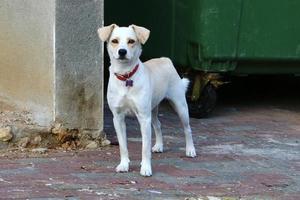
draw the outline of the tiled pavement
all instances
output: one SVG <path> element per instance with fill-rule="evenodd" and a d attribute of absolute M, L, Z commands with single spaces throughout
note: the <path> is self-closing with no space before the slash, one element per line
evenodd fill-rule
<path fill-rule="evenodd" d="M 300 200 L 300 111 L 283 109 L 267 106 L 240 106 L 234 107 L 220 106 L 212 117 L 207 119 L 191 119 L 191 123 L 198 156 L 193 159 L 184 157 L 184 139 L 181 126 L 177 117 L 167 106 L 163 106 L 160 113 L 165 142 L 165 152 L 161 154 L 153 154 L 153 176 L 149 178 L 139 176 L 139 163 L 141 159 L 141 146 L 139 129 L 136 120 L 131 118 L 127 119 L 127 126 L 131 164 L 129 173 L 116 174 L 114 170 L 119 160 L 118 146 L 114 144 L 116 140 L 110 112 L 106 110 L 106 119 L 105 128 L 109 139 L 113 140 L 113 145 L 97 150 L 65 152 L 51 151 L 46 154 L 36 155 L 22 153 L 12 156 L 0 157 L 0 199 L 157 199 L 209 199 L 214 200 L 255 199 L 262 200 L 269 199 Z"/>

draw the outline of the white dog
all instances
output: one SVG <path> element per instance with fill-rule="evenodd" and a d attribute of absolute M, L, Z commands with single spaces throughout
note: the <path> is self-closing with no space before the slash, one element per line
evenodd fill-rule
<path fill-rule="evenodd" d="M 188 79 L 181 79 L 175 69 L 170 59 L 164 58 L 153 59 L 143 63 L 139 60 L 142 50 L 142 44 L 145 44 L 151 32 L 145 28 L 134 25 L 127 27 L 122 27 L 112 24 L 112 25 L 97 29 L 101 40 L 107 43 L 107 49 L 111 60 L 110 73 L 107 95 L 108 104 L 113 114 L 113 121 L 119 142 L 121 162 L 116 169 L 117 172 L 127 172 L 129 169 L 129 159 L 127 147 L 126 125 L 124 120 L 127 114 L 135 114 L 139 122 L 142 136 L 142 158 L 140 174 L 143 176 L 152 176 L 151 161 L 151 123 L 156 134 L 156 142 L 152 149 L 152 152 L 163 152 L 163 142 L 160 123 L 158 119 L 158 104 L 165 98 L 169 99 L 179 116 L 184 128 L 186 143 L 186 156 L 191 157 L 195 157 L 196 155 L 189 123 L 189 117 L 187 104 L 185 94 L 189 83 Z"/>

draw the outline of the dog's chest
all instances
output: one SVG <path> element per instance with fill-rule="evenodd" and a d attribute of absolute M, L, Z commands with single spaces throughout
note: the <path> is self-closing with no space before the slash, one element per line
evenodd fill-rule
<path fill-rule="evenodd" d="M 133 99 L 134 97 L 130 94 L 131 93 L 118 91 L 119 92 L 116 92 L 108 93 L 108 101 L 110 105 L 111 108 L 116 110 L 117 112 L 122 113 L 129 115 L 132 115 L 137 113 L 137 111 L 134 99 Z"/>
<path fill-rule="evenodd" d="M 119 108 L 119 110 L 122 112 L 126 113 L 128 115 L 133 115 L 137 113 L 137 111 L 134 101 L 126 96 L 120 101 Z"/>

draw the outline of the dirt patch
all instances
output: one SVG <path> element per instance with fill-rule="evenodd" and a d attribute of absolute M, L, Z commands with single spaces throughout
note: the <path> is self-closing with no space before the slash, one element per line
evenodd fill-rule
<path fill-rule="evenodd" d="M 0 150 L 19 149 L 38 149 L 37 151 L 42 150 L 38 148 L 55 149 L 72 150 L 81 149 L 86 149 L 84 148 L 94 149 L 103 146 L 109 145 L 110 143 L 105 137 L 104 133 L 97 130 L 87 130 L 71 129 L 65 128 L 60 124 L 55 124 L 50 127 L 44 127 L 40 126 L 33 121 L 32 114 L 25 110 L 20 109 L 15 106 L 10 105 L 4 102 L 0 102 Z"/>

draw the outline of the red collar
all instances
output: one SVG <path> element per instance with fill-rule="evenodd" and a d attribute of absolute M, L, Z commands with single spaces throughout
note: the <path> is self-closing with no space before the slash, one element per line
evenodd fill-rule
<path fill-rule="evenodd" d="M 125 74 L 119 74 L 115 73 L 115 75 L 119 80 L 123 81 L 127 81 L 129 79 L 135 74 L 139 67 L 139 64 L 137 64 L 134 69 L 130 72 L 128 72 Z"/>

